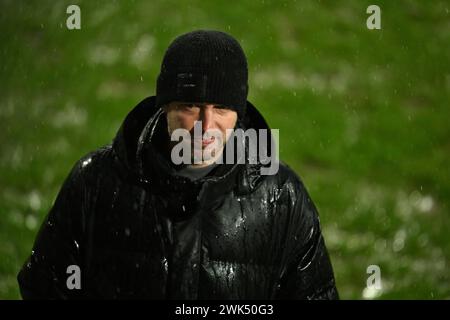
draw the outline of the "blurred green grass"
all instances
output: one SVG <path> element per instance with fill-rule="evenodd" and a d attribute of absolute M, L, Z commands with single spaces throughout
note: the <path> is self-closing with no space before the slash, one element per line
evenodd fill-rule
<path fill-rule="evenodd" d="M 38 228 L 74 162 L 89 151 L 110 142 L 127 112 L 145 96 L 154 94 L 156 78 L 164 50 L 176 35 L 199 28 L 218 29 L 231 33 L 240 41 L 248 56 L 250 72 L 250 100 L 259 108 L 273 128 L 280 128 L 280 156 L 301 175 L 320 211 L 323 230 L 335 270 L 338 288 L 342 298 L 425 299 L 450 298 L 449 260 L 450 256 L 449 235 L 450 175 L 448 162 L 450 153 L 449 105 L 450 79 L 449 1 L 375 1 L 382 8 L 382 30 L 367 30 L 365 10 L 373 1 L 240 1 L 239 5 L 226 1 L 9 1 L 0 3 L 0 53 L 1 67 L 0 124 L 3 133 L 0 138 L 0 298 L 13 299 L 19 298 L 16 274 L 29 253 Z M 380 265 L 383 285 L 380 297 L 364 291 L 367 277 L 366 268 L 372 264 Z M 78 4 L 81 8 L 81 30 L 70 31 L 65 27 L 68 4 Z"/>

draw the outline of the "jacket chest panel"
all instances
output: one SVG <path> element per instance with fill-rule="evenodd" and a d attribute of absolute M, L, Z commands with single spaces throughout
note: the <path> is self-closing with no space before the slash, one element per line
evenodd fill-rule
<path fill-rule="evenodd" d="M 168 267 L 167 255 L 163 246 L 161 234 L 161 226 L 155 215 L 154 208 L 148 205 L 151 201 L 148 194 L 142 190 L 124 187 L 113 190 L 103 190 L 99 195 L 97 201 L 97 207 L 102 209 L 97 210 L 88 222 L 89 238 L 89 249 L 86 260 L 90 262 L 86 267 L 86 273 L 98 297 L 119 298 L 146 297 L 156 299 L 165 298 Z"/>
<path fill-rule="evenodd" d="M 282 225 L 281 216 L 278 212 L 279 207 L 271 205 L 257 194 L 252 197 L 246 198 L 230 197 L 219 207 L 204 214 L 205 218 L 203 222 L 203 244 L 208 250 L 208 256 L 211 260 L 222 261 L 231 261 L 270 266 L 276 264 L 278 260 L 283 239 L 283 229 L 275 226 Z"/>

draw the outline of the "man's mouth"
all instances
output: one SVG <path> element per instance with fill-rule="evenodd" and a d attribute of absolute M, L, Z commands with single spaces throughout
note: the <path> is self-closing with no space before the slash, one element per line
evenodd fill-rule
<path fill-rule="evenodd" d="M 215 137 L 211 137 L 207 138 L 200 140 L 201 139 L 197 140 L 193 140 L 195 146 L 196 145 L 202 145 L 200 146 L 205 147 L 209 145 L 215 141 Z"/>
<path fill-rule="evenodd" d="M 213 141 L 214 143 L 214 137 L 210 137 L 212 138 L 203 139 L 202 142 L 202 146 L 204 147 L 212 143 Z"/>

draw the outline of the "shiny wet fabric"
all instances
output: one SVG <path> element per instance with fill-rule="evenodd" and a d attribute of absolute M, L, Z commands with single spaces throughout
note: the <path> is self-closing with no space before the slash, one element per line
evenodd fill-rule
<path fill-rule="evenodd" d="M 281 163 L 277 174 L 269 176 L 260 175 L 261 164 L 218 165 L 207 177 L 193 181 L 175 174 L 163 147 L 167 139 L 164 114 L 155 105 L 155 97 L 149 97 L 136 106 L 128 115 L 112 143 L 89 154 L 78 161 L 64 183 L 52 208 L 38 233 L 31 255 L 24 265 L 18 276 L 21 293 L 24 299 L 82 299 L 93 298 L 132 299 L 136 298 L 159 299 L 338 299 L 331 262 L 321 233 L 318 213 L 301 180 L 289 167 Z M 249 101 L 247 116 L 240 124 L 243 128 L 268 128 L 266 122 Z M 72 265 L 80 267 L 81 289 L 69 289 L 67 283 L 70 273 L 67 268 Z"/>

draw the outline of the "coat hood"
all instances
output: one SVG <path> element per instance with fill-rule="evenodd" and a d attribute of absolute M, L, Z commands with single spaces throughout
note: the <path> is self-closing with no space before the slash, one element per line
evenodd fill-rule
<path fill-rule="evenodd" d="M 162 109 L 156 106 L 156 96 L 150 96 L 141 101 L 126 117 L 113 142 L 113 147 L 120 170 L 126 177 L 142 185 L 151 186 L 165 193 L 189 193 L 193 196 L 200 193 L 203 184 L 208 181 L 211 193 L 215 190 L 217 194 L 223 193 L 235 187 L 237 193 L 244 193 L 251 192 L 262 178 L 260 173 L 261 163 L 250 164 L 247 158 L 244 164 L 222 164 L 218 166 L 207 176 L 201 179 L 193 181 L 175 174 L 176 170 L 171 164 L 164 146 L 168 141 L 167 124 L 165 115 Z M 270 132 L 267 122 L 255 107 L 247 100 L 247 111 L 244 119 L 238 121 L 240 127 L 244 129 L 266 129 Z M 248 152 L 243 156 L 248 157 Z"/>

